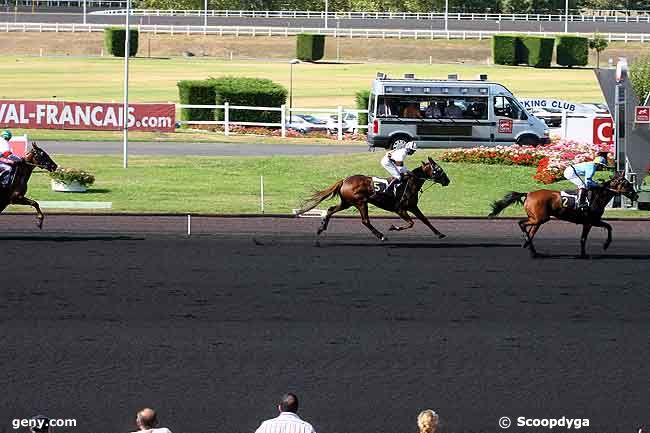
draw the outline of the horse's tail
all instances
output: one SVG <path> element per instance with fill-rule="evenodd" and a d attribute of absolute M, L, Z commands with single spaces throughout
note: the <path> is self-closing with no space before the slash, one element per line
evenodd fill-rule
<path fill-rule="evenodd" d="M 332 198 L 337 195 L 340 195 L 340 188 L 344 182 L 343 178 L 332 185 L 328 188 L 324 190 L 316 192 L 303 202 L 301 209 L 296 213 L 299 215 L 309 211 L 314 208 L 323 201 Z"/>
<path fill-rule="evenodd" d="M 487 216 L 490 218 L 496 217 L 500 213 L 506 208 L 511 205 L 515 203 L 523 204 L 523 201 L 527 198 L 527 193 L 521 193 L 513 191 L 505 195 L 503 199 L 495 201 L 491 204 L 492 212 Z"/>

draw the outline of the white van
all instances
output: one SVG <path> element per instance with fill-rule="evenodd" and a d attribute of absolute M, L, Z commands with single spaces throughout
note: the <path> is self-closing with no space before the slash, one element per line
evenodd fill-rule
<path fill-rule="evenodd" d="M 379 72 L 372 84 L 369 105 L 367 141 L 371 147 L 400 148 L 410 141 L 416 141 L 420 147 L 469 147 L 481 145 L 506 145 L 510 144 L 537 145 L 550 143 L 549 130 L 546 123 L 526 111 L 509 90 L 500 84 L 487 81 L 487 75 L 481 75 L 479 80 L 458 80 L 456 75 L 450 75 L 447 80 L 415 79 L 414 74 L 406 74 L 403 79 L 391 79 Z"/>

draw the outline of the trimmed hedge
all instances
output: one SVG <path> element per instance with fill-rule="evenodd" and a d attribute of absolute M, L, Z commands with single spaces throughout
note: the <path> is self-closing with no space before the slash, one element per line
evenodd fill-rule
<path fill-rule="evenodd" d="M 296 57 L 302 61 L 314 62 L 323 58 L 324 55 L 325 35 L 305 34 L 298 34 L 296 39 L 297 43 L 296 48 Z"/>
<path fill-rule="evenodd" d="M 520 37 L 523 63 L 538 68 L 549 68 L 551 65 L 555 40 L 554 38 L 533 36 L 524 36 Z"/>
<path fill-rule="evenodd" d="M 215 105 L 216 93 L 213 83 L 208 80 L 184 80 L 177 83 L 179 90 L 179 99 L 181 104 L 190 105 Z M 181 108 L 181 120 L 210 121 L 215 119 L 215 109 L 185 108 Z"/>
<path fill-rule="evenodd" d="M 589 39 L 585 37 L 563 35 L 559 35 L 556 37 L 557 43 L 557 63 L 560 65 L 569 67 L 576 66 L 585 66 L 588 62 Z"/>
<path fill-rule="evenodd" d="M 370 90 L 364 89 L 356 92 L 355 94 L 356 108 L 360 110 L 366 110 L 370 107 L 368 106 L 370 94 Z M 358 121 L 359 125 L 368 125 L 368 114 L 364 113 L 358 113 Z"/>
<path fill-rule="evenodd" d="M 108 53 L 117 57 L 124 57 L 124 49 L 126 33 L 125 28 L 115 27 L 109 27 L 104 29 L 104 35 L 105 47 Z M 136 56 L 138 49 L 139 33 L 137 29 L 130 29 L 129 34 L 129 57 L 133 57 Z"/>
<path fill-rule="evenodd" d="M 629 78 L 634 92 L 642 105 L 645 101 L 645 99 L 650 93 L 650 55 L 645 54 L 638 57 L 632 62 L 629 68 Z"/>
<path fill-rule="evenodd" d="M 206 80 L 188 81 L 182 81 L 178 82 L 180 104 L 213 105 L 222 105 L 226 102 L 232 105 L 279 107 L 287 102 L 287 89 L 267 79 L 262 79 L 242 77 L 223 77 L 218 79 L 212 78 Z M 279 111 L 229 110 L 229 121 L 276 123 L 281 122 L 281 115 Z M 181 120 L 224 120 L 224 109 L 181 109 Z"/>
<path fill-rule="evenodd" d="M 518 65 L 522 61 L 519 47 L 520 43 L 518 37 L 513 35 L 493 35 L 492 40 L 492 54 L 494 63 L 504 65 Z"/>

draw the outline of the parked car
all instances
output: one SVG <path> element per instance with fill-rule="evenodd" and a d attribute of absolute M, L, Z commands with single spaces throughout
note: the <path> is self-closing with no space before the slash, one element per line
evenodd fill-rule
<path fill-rule="evenodd" d="M 536 107 L 528 110 L 529 112 L 546 123 L 547 126 L 552 127 L 560 127 L 562 123 L 562 110 L 557 108 L 545 107 Z"/>
<path fill-rule="evenodd" d="M 307 133 L 313 130 L 324 129 L 327 127 L 327 122 L 326 122 L 311 115 L 305 114 L 294 114 L 289 117 L 287 127 L 295 130 L 302 133 Z"/>
<path fill-rule="evenodd" d="M 342 126 L 343 132 L 348 132 L 353 133 L 358 129 L 359 125 L 358 116 L 356 113 L 348 112 L 344 112 Z M 334 114 L 328 117 L 327 124 L 327 129 L 330 134 L 338 134 L 338 114 Z"/>

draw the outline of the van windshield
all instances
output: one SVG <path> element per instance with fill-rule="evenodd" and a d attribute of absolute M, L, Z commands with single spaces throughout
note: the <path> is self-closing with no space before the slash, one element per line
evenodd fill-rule
<path fill-rule="evenodd" d="M 376 117 L 394 117 L 411 118 L 434 119 L 463 119 L 488 120 L 488 98 L 472 96 L 471 97 L 457 96 L 396 95 L 387 96 L 381 95 L 377 97 Z"/>

